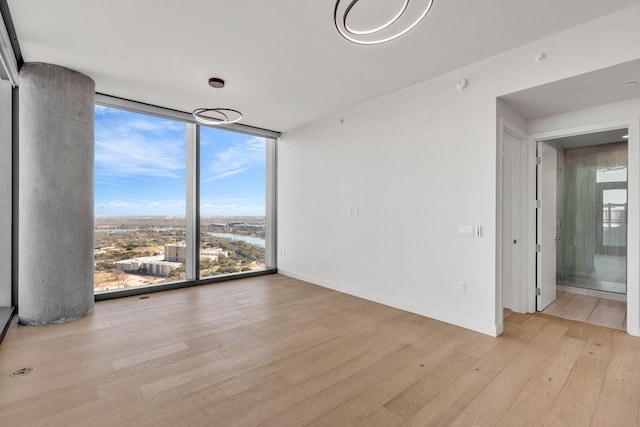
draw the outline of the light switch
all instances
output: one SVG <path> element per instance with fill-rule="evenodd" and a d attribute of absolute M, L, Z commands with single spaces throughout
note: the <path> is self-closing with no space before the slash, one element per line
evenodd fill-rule
<path fill-rule="evenodd" d="M 459 226 L 459 228 L 458 232 L 460 236 L 474 236 L 474 230 L 473 226 Z"/>

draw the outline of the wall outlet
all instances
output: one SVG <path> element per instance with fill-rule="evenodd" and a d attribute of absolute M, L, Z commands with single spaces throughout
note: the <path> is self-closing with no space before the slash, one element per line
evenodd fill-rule
<path fill-rule="evenodd" d="M 459 282 L 458 287 L 458 292 L 461 293 L 466 293 L 466 283 L 464 282 Z"/>
<path fill-rule="evenodd" d="M 284 250 L 280 250 L 279 252 L 280 256 L 285 257 L 286 255 L 286 251 Z"/>

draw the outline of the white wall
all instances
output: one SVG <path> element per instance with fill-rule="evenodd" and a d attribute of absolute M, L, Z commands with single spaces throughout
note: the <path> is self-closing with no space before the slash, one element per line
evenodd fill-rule
<path fill-rule="evenodd" d="M 490 334 L 499 334 L 502 329 L 496 281 L 496 170 L 496 97 L 578 74 L 640 58 L 640 44 L 635 42 L 640 36 L 640 5 L 630 8 L 355 107 L 284 134 L 279 144 L 278 195 L 278 219 L 279 269 L 281 273 Z M 458 225 L 483 225 L 483 237 L 461 237 L 457 235 Z M 456 91 L 455 82 L 461 78 L 469 78 L 469 87 L 461 92 Z M 539 52 L 546 52 L 548 59 L 539 65 L 532 60 Z M 347 216 L 348 208 L 359 208 L 360 216 L 356 218 Z M 467 293 L 458 293 L 458 282 L 467 282 Z"/>
<path fill-rule="evenodd" d="M 12 144 L 11 123 L 12 119 L 11 96 L 11 86 L 8 81 L 0 80 L 0 307 L 5 306 L 11 306 L 11 250 L 12 206 L 11 202 L 12 198 Z"/>

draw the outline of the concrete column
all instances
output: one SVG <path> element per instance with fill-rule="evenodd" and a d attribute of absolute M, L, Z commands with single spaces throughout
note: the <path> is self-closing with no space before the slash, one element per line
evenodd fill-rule
<path fill-rule="evenodd" d="M 51 64 L 25 63 L 20 72 L 19 105 L 19 215 L 18 308 L 20 324 L 38 325 L 66 322 L 83 317 L 93 310 L 94 152 L 94 102 L 95 86 L 93 80 L 83 74 Z"/>

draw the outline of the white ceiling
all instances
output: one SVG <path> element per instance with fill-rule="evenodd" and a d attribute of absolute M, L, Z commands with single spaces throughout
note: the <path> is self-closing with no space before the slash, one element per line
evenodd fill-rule
<path fill-rule="evenodd" d="M 640 97 L 640 60 L 636 60 L 551 83 L 506 95 L 501 98 L 526 118 L 531 119 L 547 116 Z"/>
<path fill-rule="evenodd" d="M 42 61 L 72 68 L 93 77 L 98 92 L 184 111 L 200 107 L 225 106 L 243 111 L 245 124 L 274 130 L 285 131 L 345 108 L 399 89 L 640 2 L 634 0 L 437 0 L 425 21 L 402 38 L 380 46 L 361 46 L 350 43 L 339 36 L 333 24 L 334 0 L 55 0 L 7 0 L 25 61 Z M 207 81 L 212 75 L 227 79 L 227 87 L 218 92 L 220 105 L 216 99 L 216 90 L 208 88 Z"/>
<path fill-rule="evenodd" d="M 567 137 L 548 140 L 547 142 L 553 142 L 558 146 L 567 149 L 583 148 L 598 145 L 622 142 L 626 142 L 626 140 L 623 136 L 628 134 L 628 129 L 623 129 L 597 132 Z"/>

